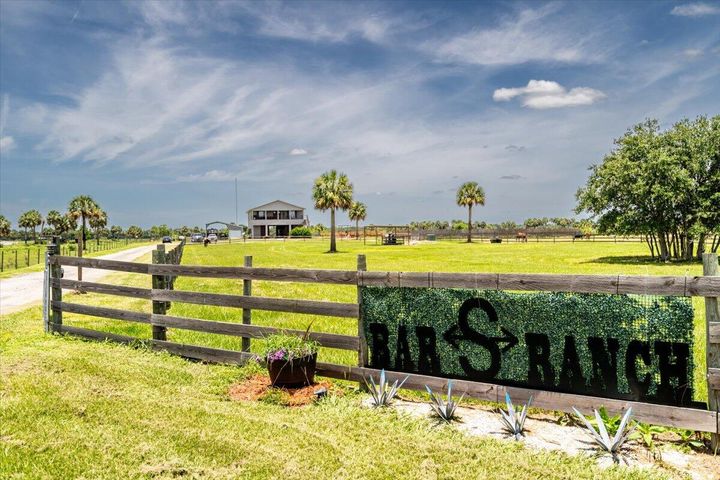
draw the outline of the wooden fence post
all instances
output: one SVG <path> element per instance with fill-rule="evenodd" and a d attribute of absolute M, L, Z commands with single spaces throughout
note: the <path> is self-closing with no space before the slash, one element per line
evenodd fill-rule
<path fill-rule="evenodd" d="M 59 246 L 53 242 L 52 244 L 48 245 L 47 251 L 48 271 L 49 276 L 48 279 L 49 286 L 48 297 L 48 314 L 47 323 L 45 326 L 45 332 L 51 332 L 55 331 L 56 327 L 62 324 L 62 310 L 54 306 L 53 302 L 62 302 L 62 288 L 52 284 L 53 280 L 62 278 L 62 267 L 57 264 L 51 263 L 53 257 L 59 253 Z"/>
<path fill-rule="evenodd" d="M 716 333 L 720 326 L 720 309 L 717 297 L 705 297 L 706 329 L 706 366 L 708 374 L 712 371 L 716 372 L 720 372 L 720 341 L 717 337 L 717 334 L 711 336 L 711 329 Z M 717 253 L 703 253 L 703 275 L 708 276 L 715 276 L 720 275 L 718 263 L 718 257 Z M 716 415 L 720 416 L 720 389 L 717 384 L 713 384 L 708 376 L 708 403 L 710 410 L 716 411 Z M 720 446 L 720 436 L 717 432 L 711 435 L 711 448 L 715 453 Z"/>
<path fill-rule="evenodd" d="M 359 310 L 358 311 L 358 335 L 359 339 L 358 356 L 358 367 L 365 367 L 368 363 L 368 351 L 367 342 L 365 334 L 364 321 L 362 311 L 362 289 L 360 280 L 363 272 L 367 271 L 367 267 L 366 256 L 363 254 L 359 254 L 357 258 L 358 281 L 357 294 Z"/>
<path fill-rule="evenodd" d="M 159 244 L 156 249 L 152 251 L 152 264 L 162 264 L 166 263 L 165 258 L 165 248 L 164 244 Z M 162 301 L 158 301 L 152 300 L 153 314 L 165 315 L 168 307 L 168 302 Z M 166 341 L 166 327 L 152 325 L 152 336 L 154 340 Z M 164 275 L 152 275 L 152 289 L 165 289 L 166 278 Z"/>
<path fill-rule="evenodd" d="M 242 313 L 242 323 L 248 325 L 252 324 L 252 310 L 248 308 L 243 308 Z M 248 279 L 243 279 L 243 295 L 248 296 L 252 295 L 252 280 Z M 242 337 L 242 352 L 249 352 L 251 345 L 251 339 L 248 337 Z M 244 256 L 244 267 L 252 267 L 252 256 Z"/>

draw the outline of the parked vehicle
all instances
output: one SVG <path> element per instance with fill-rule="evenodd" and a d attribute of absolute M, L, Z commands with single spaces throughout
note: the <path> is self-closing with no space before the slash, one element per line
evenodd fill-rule
<path fill-rule="evenodd" d="M 169 236 L 164 236 L 162 239 L 162 243 L 170 243 L 172 242 L 172 238 Z"/>
<path fill-rule="evenodd" d="M 204 238 L 203 234 L 197 233 L 196 234 L 192 234 L 191 238 L 191 242 L 195 243 L 199 243 L 203 242 Z"/>
<path fill-rule="evenodd" d="M 217 243 L 218 239 L 218 237 L 216 234 L 212 233 L 207 236 L 207 238 L 208 240 L 213 243 Z"/>

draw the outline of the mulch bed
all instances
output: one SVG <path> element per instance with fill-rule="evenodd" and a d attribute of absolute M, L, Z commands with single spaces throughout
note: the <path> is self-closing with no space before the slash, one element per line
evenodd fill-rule
<path fill-rule="evenodd" d="M 297 407 L 307 405 L 313 403 L 317 399 L 315 392 L 323 388 L 329 392 L 333 385 L 327 381 L 316 382 L 312 385 L 300 388 L 282 388 L 272 387 L 269 376 L 261 374 L 257 374 L 245 380 L 230 387 L 229 395 L 232 400 L 249 401 L 266 401 L 292 407 Z"/>

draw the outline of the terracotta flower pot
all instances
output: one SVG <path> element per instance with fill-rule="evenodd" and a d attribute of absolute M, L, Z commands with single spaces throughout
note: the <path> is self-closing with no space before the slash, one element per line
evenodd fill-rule
<path fill-rule="evenodd" d="M 272 385 L 278 387 L 300 387 L 313 384 L 315 372 L 317 353 L 307 356 L 290 360 L 277 360 L 269 362 L 267 366 Z"/>

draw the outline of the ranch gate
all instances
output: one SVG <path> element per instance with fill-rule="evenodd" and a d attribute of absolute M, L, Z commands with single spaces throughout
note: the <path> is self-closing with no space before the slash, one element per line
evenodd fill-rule
<path fill-rule="evenodd" d="M 534 407 L 570 413 L 573 406 L 585 411 L 603 406 L 610 412 L 620 413 L 632 406 L 635 419 L 649 423 L 713 433 L 713 446 L 717 445 L 720 424 L 718 401 L 720 394 L 720 280 L 717 254 L 704 254 L 702 277 L 658 276 L 453 273 L 367 271 L 365 255 L 358 255 L 356 270 L 332 270 L 252 267 L 252 257 L 246 257 L 242 267 L 180 265 L 183 244 L 167 252 L 159 244 L 150 264 L 57 255 L 58 247 L 50 244 L 46 257 L 46 296 L 44 318 L 46 331 L 125 343 L 146 342 L 151 348 L 202 361 L 240 365 L 256 357 L 250 353 L 250 340 L 279 332 L 301 335 L 305 332 L 252 324 L 252 309 L 356 319 L 357 335 L 311 332 L 309 336 L 325 347 L 357 351 L 357 366 L 317 362 L 318 375 L 358 382 L 386 367 L 389 379 L 408 377 L 404 389 L 444 388 L 448 378 L 455 378 L 455 389 L 477 399 L 502 403 L 507 391 L 516 403 L 526 402 L 532 395 Z M 575 338 L 564 334 L 564 346 L 559 347 L 560 355 L 541 327 L 523 334 L 504 323 L 507 311 L 520 315 L 550 300 L 560 308 L 570 305 L 601 316 L 618 301 L 625 307 L 634 298 L 652 298 L 645 306 L 664 323 L 675 309 L 685 316 L 690 297 L 704 297 L 708 403 L 700 408 L 682 396 L 683 381 L 692 385 L 692 350 L 671 338 L 652 339 L 659 329 L 641 326 L 648 339 L 628 338 L 621 342 L 611 338 L 612 329 Z M 252 296 L 252 281 L 299 282 L 357 286 L 358 303 L 347 303 Z M 142 339 L 63 324 L 64 312 L 152 325 L 152 339 Z M 62 266 L 104 269 L 151 276 L 150 289 L 62 279 Z M 63 301 L 63 289 L 145 299 L 152 302 L 152 313 L 77 304 Z M 172 302 L 242 308 L 242 324 L 167 315 Z M 241 352 L 167 341 L 167 329 L 183 329 L 243 338 Z M 243 280 L 243 295 L 174 290 L 177 276 Z M 460 320 L 444 332 L 427 329 L 446 312 L 459 312 Z M 627 378 L 624 394 L 611 378 L 620 370 L 617 357 L 624 361 Z M 483 352 L 494 369 L 477 370 L 478 361 L 467 357 L 472 350 Z M 573 390 L 573 385 L 591 385 L 595 382 L 605 382 L 600 390 Z M 547 380 L 561 370 L 567 381 L 564 387 Z M 453 373 L 445 372 L 442 363 L 453 362 L 466 370 Z M 581 330 L 594 323 L 589 317 L 572 329 Z M 424 317 L 416 312 L 421 305 L 432 305 Z M 521 367 L 503 360 L 516 356 Z M 399 305 L 391 299 L 406 298 L 408 303 Z M 503 368 L 511 373 L 502 379 Z"/>

